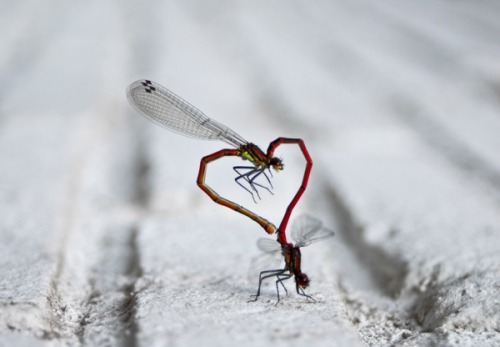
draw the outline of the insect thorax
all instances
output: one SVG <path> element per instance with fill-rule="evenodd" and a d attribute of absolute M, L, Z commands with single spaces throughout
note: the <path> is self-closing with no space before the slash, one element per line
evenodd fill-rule
<path fill-rule="evenodd" d="M 251 143 L 248 144 L 240 148 L 241 153 L 240 155 L 244 160 L 248 160 L 254 164 L 257 168 L 258 167 L 264 168 L 270 165 L 267 162 L 267 157 L 261 149 L 257 146 Z"/>

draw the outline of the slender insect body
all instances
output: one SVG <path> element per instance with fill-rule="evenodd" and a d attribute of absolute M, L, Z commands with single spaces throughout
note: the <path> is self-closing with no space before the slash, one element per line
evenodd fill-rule
<path fill-rule="evenodd" d="M 301 254 L 300 247 L 294 245 L 289 243 L 280 246 L 278 243 L 278 249 L 281 249 L 281 253 L 284 259 L 285 265 L 283 268 L 263 271 L 259 274 L 259 284 L 257 292 L 254 299 L 255 302 L 260 295 L 261 286 L 264 280 L 274 277 L 276 278 L 276 291 L 279 304 L 280 299 L 280 293 L 279 286 L 281 285 L 287 294 L 289 294 L 283 282 L 294 276 L 295 282 L 296 292 L 300 295 L 314 302 L 315 300 L 309 295 L 305 294 L 304 289 L 309 286 L 310 281 L 307 275 L 301 271 Z M 272 240 L 264 239 L 268 242 Z M 261 240 L 261 246 L 263 243 Z"/>
<path fill-rule="evenodd" d="M 287 292 L 283 282 L 291 277 L 295 277 L 296 292 L 311 301 L 315 301 L 312 297 L 304 292 L 304 289 L 308 287 L 310 283 L 310 279 L 301 269 L 301 253 L 300 248 L 325 239 L 332 237 L 335 233 L 328 229 L 323 228 L 321 221 L 307 215 L 300 216 L 292 227 L 292 237 L 296 243 L 282 242 L 279 237 L 277 242 L 270 239 L 259 239 L 258 244 L 259 248 L 270 256 L 280 251 L 286 266 L 282 268 L 262 271 L 259 276 L 259 283 L 257 292 L 254 299 L 255 302 L 260 295 L 261 286 L 264 280 L 274 277 L 276 278 L 276 291 L 279 303 L 280 299 L 279 285 Z"/>
<path fill-rule="evenodd" d="M 284 166 L 279 158 L 275 157 L 271 157 L 263 152 L 258 146 L 252 143 L 248 144 L 240 147 L 241 155 L 242 159 L 248 160 L 254 164 L 256 168 L 266 169 L 271 167 L 277 171 L 282 170 Z"/>
<path fill-rule="evenodd" d="M 207 140 L 220 140 L 230 145 L 232 149 L 223 149 L 201 158 L 197 181 L 198 186 L 214 201 L 248 217 L 256 222 L 269 234 L 278 234 L 278 248 L 282 253 L 286 264 L 284 268 L 264 271 L 259 275 L 259 286 L 255 300 L 260 294 L 260 287 L 264 279 L 275 276 L 279 303 L 279 283 L 285 289 L 283 281 L 295 276 L 297 293 L 312 300 L 310 296 L 305 294 L 303 289 L 309 285 L 309 279 L 301 270 L 301 255 L 300 248 L 316 241 L 333 235 L 331 234 L 315 238 L 311 238 L 318 230 L 319 220 L 305 227 L 310 229 L 308 234 L 299 232 L 296 245 L 288 243 L 286 239 L 286 228 L 292 211 L 306 189 L 313 163 L 303 140 L 296 138 L 288 138 L 280 137 L 271 142 L 266 152 L 262 151 L 258 146 L 247 141 L 228 127 L 208 117 L 199 110 L 172 92 L 158 84 L 149 80 L 140 80 L 131 84 L 127 90 L 127 96 L 130 103 L 135 108 L 145 117 L 151 121 L 165 128 L 188 137 Z M 255 195 L 260 199 L 259 188 L 273 194 L 271 179 L 272 175 L 271 168 L 278 172 L 284 169 L 282 159 L 274 156 L 275 151 L 281 144 L 293 144 L 298 145 L 306 161 L 304 173 L 301 184 L 287 208 L 279 228 L 262 217 L 240 205 L 221 196 L 205 183 L 206 169 L 208 164 L 223 157 L 235 156 L 249 161 L 252 165 L 232 167 L 237 174 L 235 182 L 248 192 L 256 203 Z"/>
<path fill-rule="evenodd" d="M 285 266 L 284 270 L 289 271 L 291 275 L 295 277 L 296 284 L 301 288 L 306 288 L 309 284 L 309 280 L 307 275 L 301 271 L 301 254 L 300 247 L 293 246 L 290 242 L 282 247 L 282 254 L 284 257 L 285 262 Z"/>
<path fill-rule="evenodd" d="M 260 191 L 265 190 L 272 194 L 271 167 L 276 171 L 283 170 L 284 165 L 281 159 L 274 156 L 274 152 L 281 144 L 294 144 L 298 145 L 306 161 L 306 165 L 301 185 L 288 207 L 279 229 L 284 231 L 291 213 L 306 188 L 312 166 L 312 160 L 303 141 L 299 139 L 279 137 L 270 143 L 266 153 L 256 145 L 249 142 L 228 127 L 208 117 L 201 111 L 166 88 L 150 80 L 143 79 L 132 83 L 127 90 L 127 97 L 131 105 L 145 117 L 156 124 L 176 133 L 193 138 L 207 140 L 221 140 L 234 148 L 221 150 L 201 158 L 197 182 L 198 186 L 217 203 L 234 210 L 246 216 L 259 223 L 268 234 L 274 233 L 277 229 L 272 223 L 239 205 L 219 195 L 205 183 L 206 170 L 208 164 L 223 157 L 236 156 L 249 161 L 252 165 L 232 167 L 237 174 L 235 182 L 249 193 L 254 201 L 257 202 L 256 197 L 260 200 Z M 284 232 L 278 236 L 285 241 L 286 236 Z"/>
<path fill-rule="evenodd" d="M 127 91 L 127 96 L 132 106 L 148 119 L 167 129 L 189 137 L 208 140 L 221 140 L 233 146 L 236 152 L 228 150 L 224 152 L 219 156 L 236 155 L 243 159 L 251 162 L 253 166 L 237 166 L 233 168 L 238 174 L 235 181 L 250 194 L 256 203 L 255 195 L 260 199 L 258 188 L 264 189 L 271 193 L 272 186 L 270 179 L 264 171 L 272 167 L 276 170 L 281 170 L 283 165 L 280 159 L 273 157 L 270 151 L 266 154 L 256 145 L 247 141 L 235 132 L 226 126 L 208 117 L 195 107 L 164 87 L 150 80 L 140 80 L 131 84 Z M 206 170 L 202 166 L 208 157 L 212 161 L 219 158 L 211 155 L 204 158 L 200 166 L 200 172 Z M 265 180 L 258 184 L 258 178 L 265 176 Z M 202 180 L 201 185 L 206 185 Z M 218 201 L 224 201 L 221 197 Z M 273 146 L 272 151 L 277 147 Z"/>
<path fill-rule="evenodd" d="M 282 247 L 282 254 L 284 258 L 285 264 L 285 270 L 287 270 L 291 272 L 293 272 L 293 266 L 291 266 L 292 260 L 294 257 L 292 250 L 293 250 L 293 245 L 291 244 L 286 244 L 286 245 Z"/>
<path fill-rule="evenodd" d="M 310 281 L 307 275 L 301 271 L 301 252 L 299 247 L 294 247 L 292 251 L 293 257 L 292 261 L 291 259 L 291 264 L 293 264 L 293 274 L 294 274 L 297 288 L 297 292 L 299 287 L 303 289 L 308 287 L 310 282 Z"/>
<path fill-rule="evenodd" d="M 241 155 L 244 160 L 248 160 L 253 163 L 256 167 L 259 166 L 266 166 L 267 162 L 267 158 L 264 152 L 256 145 L 252 143 L 248 144 L 240 147 Z"/>

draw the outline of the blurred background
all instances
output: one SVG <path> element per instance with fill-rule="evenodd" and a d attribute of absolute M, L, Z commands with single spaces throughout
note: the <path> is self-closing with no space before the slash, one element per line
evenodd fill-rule
<path fill-rule="evenodd" d="M 60 147 L 52 156 L 74 157 L 61 152 L 73 147 L 88 151 L 99 148 L 92 139 L 97 129 L 105 127 L 133 127 L 131 140 L 142 144 L 147 137 L 158 136 L 162 142 L 161 155 L 176 163 L 184 160 L 175 171 L 196 172 L 197 158 L 220 148 L 221 144 L 197 143 L 166 134 L 139 121 L 124 97 L 125 86 L 140 78 L 149 78 L 166 86 L 211 116 L 265 149 L 270 140 L 280 136 L 303 137 L 313 153 L 324 156 L 318 164 L 333 167 L 335 153 L 350 150 L 358 154 L 378 150 L 404 155 L 405 138 L 412 136 L 481 184 L 493 195 L 500 186 L 498 94 L 500 70 L 498 65 L 499 45 L 498 5 L 495 1 L 461 2 L 434 1 L 418 4 L 394 1 L 377 4 L 363 1 L 343 2 L 319 1 L 313 5 L 300 1 L 251 2 L 151 1 L 146 4 L 133 1 L 75 2 L 68 4 L 58 1 L 41 4 L 35 1 L 4 1 L 0 24 L 2 28 L 0 68 L 0 107 L 3 135 L 20 138 L 3 146 L 5 156 L 27 156 L 23 149 L 52 151 L 49 146 Z M 166 177 L 167 172 L 157 172 L 148 178 L 166 181 L 154 189 L 183 191 L 178 175 Z M 161 209 L 164 205 L 162 193 L 150 193 L 148 204 Z M 12 160 L 5 160 L 4 167 L 16 166 Z M 50 167 L 48 158 L 38 164 Z M 124 150 L 121 157 L 134 155 Z M 19 175 L 17 166 L 12 171 Z"/>
<path fill-rule="evenodd" d="M 419 4 L 391 1 L 381 4 L 359 1 L 344 3 L 321 1 L 311 5 L 301 1 L 261 3 L 215 1 L 209 4 L 200 1 L 102 2 L 75 2 L 68 4 L 57 1 L 41 4 L 35 1 L 2 1 L 2 27 L 0 73 L 2 80 L 0 111 L 5 122 L 29 114 L 26 126 L 17 129 L 24 132 L 36 123 L 51 127 L 48 117 L 65 119 L 64 134 L 75 132 L 75 122 L 93 115 L 101 125 L 118 114 L 131 113 L 123 97 L 125 87 L 134 80 L 147 77 L 165 85 L 213 117 L 232 127 L 250 141 L 266 146 L 270 139 L 281 135 L 302 136 L 306 131 L 313 135 L 308 140 L 311 146 L 326 147 L 353 137 L 352 129 L 363 139 L 363 129 L 401 124 L 463 169 L 473 171 L 498 187 L 498 81 L 500 73 L 498 65 L 498 5 L 495 1 L 463 2 L 432 1 Z M 61 133 L 59 143 L 68 145 Z"/>
<path fill-rule="evenodd" d="M 352 221 L 364 231 L 345 236 L 351 248 L 384 244 L 399 231 L 415 236 L 413 225 L 432 234 L 466 218 L 469 227 L 484 229 L 470 207 L 496 212 L 500 199 L 500 3 L 493 1 L 313 1 L 293 0 L 259 1 L 132 1 L 14 1 L 2 0 L 0 6 L 0 184 L 2 278 L 1 297 L 4 302 L 33 302 L 45 315 L 48 311 L 38 305 L 55 291 L 77 312 L 82 299 L 101 285 L 101 291 L 133 292 L 136 280 L 146 273 L 161 278 L 172 265 L 164 242 L 176 244 L 168 235 L 177 234 L 180 246 L 185 240 L 185 219 L 191 229 L 214 228 L 209 237 L 201 231 L 191 241 L 212 245 L 227 241 L 234 253 L 222 253 L 220 269 L 229 276 L 234 269 L 224 267 L 264 233 L 251 221 L 215 204 L 195 186 L 200 157 L 228 146 L 223 143 L 192 140 L 163 130 L 140 117 L 126 101 L 125 88 L 135 80 L 147 78 L 163 85 L 266 151 L 269 142 L 280 136 L 304 138 L 315 163 L 310 184 L 296 211 L 312 211 L 337 229 Z M 301 179 L 303 159 L 297 149 L 279 148 L 288 172 L 274 174 L 275 195 L 264 194 L 262 203 L 255 204 L 247 193 L 236 189 L 231 170 L 226 167 L 207 176 L 207 180 L 217 190 L 279 225 L 283 211 Z M 19 329 L 38 329 L 38 325 L 13 316 L 3 318 Z M 399 244 L 380 247 L 385 251 L 400 254 L 407 249 Z M 439 221 L 424 216 L 437 210 L 444 218 Z M 404 285 L 397 281 L 386 291 L 395 293 Z M 208 257 L 199 256 L 197 266 L 201 269 Z M 223 220 L 228 230 L 216 230 Z M 490 230 L 499 224 L 485 222 Z M 68 322 L 79 320 L 64 314 Z"/>

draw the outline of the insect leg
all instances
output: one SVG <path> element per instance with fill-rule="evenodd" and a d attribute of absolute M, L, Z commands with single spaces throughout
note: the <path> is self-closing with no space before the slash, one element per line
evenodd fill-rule
<path fill-rule="evenodd" d="M 248 183 L 253 187 L 254 185 L 263 188 L 261 189 L 266 189 L 269 193 L 273 195 L 272 189 L 273 187 L 270 181 L 265 172 L 265 168 L 257 170 L 257 171 L 253 177 L 249 178 Z M 263 173 L 269 183 L 271 188 L 271 189 L 261 184 L 254 182 L 257 177 L 261 175 Z"/>
<path fill-rule="evenodd" d="M 268 270 L 262 271 L 259 275 L 259 283 L 257 293 L 254 295 L 250 295 L 256 299 L 249 301 L 257 301 L 257 300 L 260 295 L 261 286 L 264 280 L 271 277 L 277 276 L 285 272 L 287 270 L 281 269 L 278 269 L 274 270 Z M 279 293 L 278 296 L 279 298 Z"/>
<path fill-rule="evenodd" d="M 276 275 L 277 278 L 276 283 L 277 297 L 278 299 L 276 305 L 278 304 L 280 300 L 279 289 L 278 283 L 280 283 L 283 287 L 285 290 L 286 294 L 288 294 L 288 292 L 286 288 L 282 282 L 292 277 L 292 274 L 290 273 L 287 274 L 280 274 Z"/>
<path fill-rule="evenodd" d="M 316 301 L 312 296 L 305 294 L 304 290 L 297 284 L 296 286 L 296 290 L 298 294 L 305 297 L 309 300 L 309 299 L 313 301 L 313 302 L 317 302 Z"/>
<path fill-rule="evenodd" d="M 266 190 L 271 194 L 273 194 L 272 190 L 273 186 L 269 178 L 265 172 L 265 168 L 258 168 L 246 166 L 236 166 L 232 169 L 237 172 L 239 176 L 234 180 L 246 190 L 250 191 L 245 187 L 238 181 L 243 178 L 248 182 L 251 187 L 255 192 L 260 199 L 261 199 L 260 195 L 258 191 L 255 187 L 256 186 Z M 263 173 L 271 188 L 271 189 L 259 183 L 254 182 L 257 177 L 261 175 Z M 244 169 L 250 170 L 248 172 L 242 173 L 239 170 Z"/>
<path fill-rule="evenodd" d="M 245 166 L 236 166 L 232 169 L 239 175 L 235 178 L 235 182 L 248 192 L 250 193 L 255 203 L 257 203 L 257 202 L 252 192 L 241 183 L 238 181 L 243 178 L 244 179 L 249 183 L 251 187 L 256 193 L 259 199 L 261 199 L 259 194 L 257 190 L 253 186 L 250 182 L 249 178 L 248 177 L 256 171 L 255 167 Z M 242 169 L 251 169 L 251 171 L 243 173 L 243 175 L 240 171 L 238 171 Z"/>

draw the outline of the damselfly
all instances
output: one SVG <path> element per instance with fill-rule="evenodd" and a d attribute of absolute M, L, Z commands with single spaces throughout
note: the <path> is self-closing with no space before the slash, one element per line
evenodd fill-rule
<path fill-rule="evenodd" d="M 251 194 L 252 198 L 256 201 L 254 194 L 260 199 L 259 188 L 272 192 L 272 184 L 266 170 L 271 174 L 271 168 L 277 171 L 283 170 L 284 164 L 280 158 L 274 156 L 275 149 L 282 144 L 297 144 L 300 148 L 306 161 L 306 166 L 302 183 L 288 208 L 291 212 L 306 188 L 312 166 L 312 160 L 302 139 L 280 137 L 270 143 L 265 154 L 258 146 L 245 140 L 235 132 L 226 126 L 208 117 L 199 110 L 169 90 L 156 83 L 149 80 L 140 80 L 133 83 L 128 87 L 127 94 L 129 102 L 144 116 L 155 123 L 177 133 L 193 138 L 209 140 L 221 140 L 235 148 L 229 149 L 223 149 L 201 159 L 197 182 L 200 188 L 217 203 L 232 209 L 247 216 L 261 225 L 268 234 L 274 233 L 277 229 L 272 223 L 243 207 L 221 196 L 205 183 L 206 168 L 209 163 L 226 156 L 237 156 L 250 162 L 251 166 L 236 166 L 232 169 L 238 174 L 234 181 Z M 261 175 L 265 177 L 270 187 L 264 185 L 255 181 Z M 289 216 L 290 212 L 284 215 Z M 248 184 L 248 189 L 244 184 Z"/>
<path fill-rule="evenodd" d="M 295 278 L 296 293 L 310 300 L 315 301 L 312 297 L 304 292 L 304 289 L 308 287 L 310 283 L 309 277 L 302 271 L 301 266 L 302 258 L 300 248 L 311 244 L 334 236 L 334 231 L 324 228 L 321 221 L 313 217 L 306 215 L 301 215 L 292 225 L 292 230 L 291 234 L 292 238 L 295 242 L 295 245 L 287 242 L 282 243 L 279 238 L 276 242 L 272 239 L 262 238 L 258 240 L 258 247 L 265 253 L 270 256 L 280 255 L 284 261 L 284 265 L 282 268 L 267 270 L 260 272 L 258 289 L 254 299 L 255 302 L 260 295 L 261 288 L 263 281 L 269 278 L 276 277 L 276 287 L 278 302 L 280 301 L 280 297 L 279 284 L 283 287 L 286 293 L 288 293 L 286 288 L 283 282 L 293 277 Z"/>

